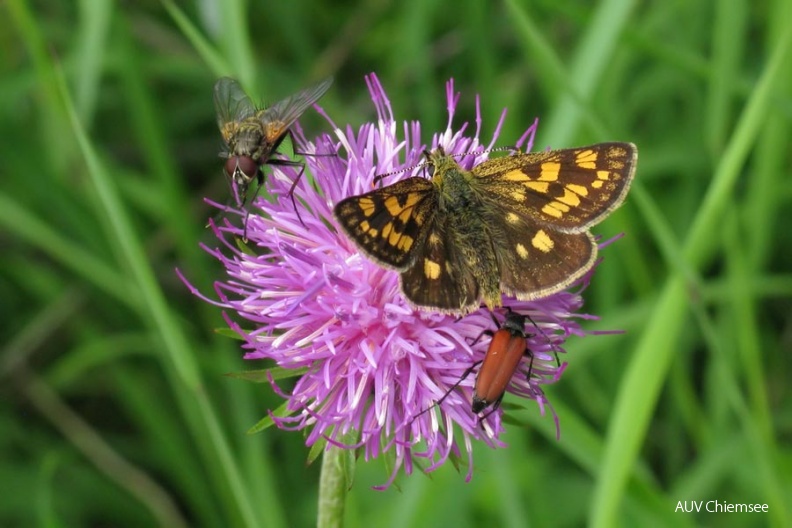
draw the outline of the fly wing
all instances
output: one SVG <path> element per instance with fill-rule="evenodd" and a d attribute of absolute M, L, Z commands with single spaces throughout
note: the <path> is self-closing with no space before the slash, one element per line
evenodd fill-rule
<path fill-rule="evenodd" d="M 214 102 L 217 115 L 218 125 L 221 131 L 225 124 L 234 121 L 240 121 L 252 115 L 256 112 L 255 106 L 236 80 L 228 77 L 222 77 L 215 83 L 214 90 Z"/>
<path fill-rule="evenodd" d="M 333 83 L 333 78 L 328 78 L 315 85 L 290 96 L 276 103 L 264 111 L 261 116 L 261 121 L 266 125 L 277 123 L 281 133 L 285 132 L 307 109 L 310 106 L 320 99 Z"/>

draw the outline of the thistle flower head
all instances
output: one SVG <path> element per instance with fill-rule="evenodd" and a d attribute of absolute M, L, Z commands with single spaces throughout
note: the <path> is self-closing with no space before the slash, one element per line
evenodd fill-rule
<path fill-rule="evenodd" d="M 301 169 L 283 165 L 272 168 L 266 186 L 271 199 L 258 198 L 246 224 L 250 251 L 241 251 L 232 239 L 242 237 L 242 228 L 227 220 L 213 228 L 221 247 L 205 249 L 223 263 L 228 277 L 216 283 L 217 303 L 227 311 L 229 325 L 244 338 L 245 359 L 270 359 L 284 369 L 308 369 L 287 393 L 271 380 L 274 389 L 288 399 L 287 415 L 272 418 L 280 428 L 306 430 L 308 446 L 322 440 L 341 447 L 361 448 L 366 459 L 392 455 L 395 467 L 386 487 L 402 467 L 408 475 L 419 461 L 427 472 L 466 451 L 470 478 L 472 474 L 472 440 L 480 440 L 493 447 L 500 446 L 502 409 L 474 415 L 470 406 L 475 375 L 461 376 L 483 357 L 491 340 L 482 332 L 498 330 L 489 311 L 484 308 L 462 318 L 413 309 L 400 294 L 398 273 L 385 269 L 363 256 L 334 223 L 333 206 L 343 198 L 373 190 L 376 176 L 391 173 L 383 185 L 422 173 L 423 151 L 441 147 L 467 169 L 485 160 L 499 135 L 505 111 L 489 144 L 480 143 L 481 117 L 477 103 L 476 130 L 469 134 L 466 123 L 455 129 L 453 121 L 457 100 L 452 81 L 447 84 L 448 126 L 424 143 L 420 122 L 396 122 L 389 102 L 375 75 L 366 78 L 377 115 L 376 122 L 341 128 L 325 115 L 335 133 L 308 141 L 298 127 L 294 129 L 298 151 L 308 153 L 305 172 L 293 191 L 301 210 L 298 218 L 288 194 Z M 579 293 L 563 292 L 530 303 L 503 298 L 504 306 L 530 316 L 539 329 L 526 328 L 532 360 L 524 359 L 506 391 L 535 401 L 543 414 L 550 407 L 541 386 L 558 380 L 566 365 L 556 359 L 568 334 L 583 334 L 577 322 L 582 302 Z M 536 121 L 514 145 L 530 151 Z"/>

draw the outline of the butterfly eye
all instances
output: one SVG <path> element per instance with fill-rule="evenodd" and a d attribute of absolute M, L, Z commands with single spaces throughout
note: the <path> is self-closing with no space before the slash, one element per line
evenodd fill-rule
<path fill-rule="evenodd" d="M 258 172 L 259 168 L 258 164 L 249 156 L 233 156 L 228 158 L 225 164 L 225 172 L 236 184 L 246 184 L 255 178 Z"/>

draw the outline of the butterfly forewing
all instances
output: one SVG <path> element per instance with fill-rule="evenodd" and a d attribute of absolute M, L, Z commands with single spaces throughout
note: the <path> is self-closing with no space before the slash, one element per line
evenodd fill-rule
<path fill-rule="evenodd" d="M 347 234 L 367 255 L 381 264 L 397 270 L 403 270 L 412 263 L 416 249 L 421 247 L 427 234 L 426 228 L 431 221 L 434 213 L 435 199 L 431 182 L 423 178 L 413 177 L 365 194 L 348 198 L 338 203 L 334 210 L 338 222 Z"/>
<path fill-rule="evenodd" d="M 484 199 L 510 206 L 511 212 L 529 221 L 538 222 L 553 229 L 575 233 L 584 232 L 603 219 L 621 204 L 628 190 L 634 173 L 637 150 L 632 143 L 603 143 L 585 147 L 535 153 L 519 154 L 483 162 L 472 169 L 482 187 Z"/>

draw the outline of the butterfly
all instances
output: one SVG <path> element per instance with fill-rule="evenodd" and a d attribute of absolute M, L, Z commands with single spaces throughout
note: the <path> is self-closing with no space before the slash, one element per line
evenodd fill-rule
<path fill-rule="evenodd" d="M 482 300 L 491 308 L 500 305 L 503 293 L 521 300 L 531 300 L 547 296 L 567 288 L 593 267 L 597 253 L 597 244 L 589 229 L 604 219 L 622 203 L 633 179 L 637 161 L 637 149 L 634 144 L 611 142 L 576 148 L 517 154 L 485 161 L 467 171 L 441 149 L 426 153 L 429 178 L 415 176 L 370 192 L 341 200 L 334 208 L 334 214 L 340 227 L 363 253 L 382 266 L 400 272 L 400 284 L 403 295 L 414 306 L 449 313 L 466 313 L 479 308 Z"/>

